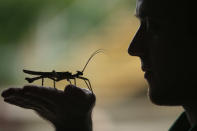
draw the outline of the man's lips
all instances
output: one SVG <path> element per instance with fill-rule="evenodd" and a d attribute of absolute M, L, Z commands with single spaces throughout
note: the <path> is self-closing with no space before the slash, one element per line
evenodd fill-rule
<path fill-rule="evenodd" d="M 142 65 L 142 67 L 141 67 L 143 72 L 151 72 L 151 70 L 149 66 Z"/>
<path fill-rule="evenodd" d="M 140 57 L 141 63 L 141 67 L 143 72 L 151 72 L 151 69 L 149 65 L 150 65 L 149 63 L 148 65 L 149 61 L 143 57 Z"/>
<path fill-rule="evenodd" d="M 152 76 L 152 71 L 150 67 L 150 66 L 145 65 L 141 65 L 143 66 L 141 67 L 143 72 L 145 72 L 144 76 L 146 79 L 150 79 Z"/>

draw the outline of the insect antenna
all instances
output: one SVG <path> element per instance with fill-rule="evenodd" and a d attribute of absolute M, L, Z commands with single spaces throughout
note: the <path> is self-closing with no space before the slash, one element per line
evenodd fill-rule
<path fill-rule="evenodd" d="M 93 57 L 94 56 L 99 53 L 103 53 L 105 51 L 103 49 L 99 49 L 94 52 L 92 54 L 86 63 L 82 71 L 81 72 L 83 73 L 87 66 L 90 61 Z"/>

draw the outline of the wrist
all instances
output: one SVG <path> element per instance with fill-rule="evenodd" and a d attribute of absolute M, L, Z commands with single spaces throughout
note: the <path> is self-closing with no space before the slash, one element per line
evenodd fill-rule
<path fill-rule="evenodd" d="M 92 120 L 91 115 L 89 116 L 81 117 L 77 118 L 73 118 L 69 120 L 65 120 L 64 122 L 60 122 L 63 124 L 55 124 L 56 131 L 92 131 Z"/>

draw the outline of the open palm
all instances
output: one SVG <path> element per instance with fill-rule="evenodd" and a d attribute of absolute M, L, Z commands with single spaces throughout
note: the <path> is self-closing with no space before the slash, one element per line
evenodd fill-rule
<path fill-rule="evenodd" d="M 58 90 L 54 88 L 48 87 L 40 87 L 33 85 L 27 85 L 29 86 L 25 86 L 22 88 L 10 88 L 6 90 L 2 93 L 5 102 L 24 108 L 31 109 L 35 110 L 41 117 L 51 122 L 55 126 L 57 130 L 67 129 L 71 130 L 75 129 L 86 130 L 91 130 L 91 116 L 92 110 L 95 104 L 95 95 L 90 91 L 86 89 L 81 88 L 70 85 L 67 86 L 64 91 Z"/>

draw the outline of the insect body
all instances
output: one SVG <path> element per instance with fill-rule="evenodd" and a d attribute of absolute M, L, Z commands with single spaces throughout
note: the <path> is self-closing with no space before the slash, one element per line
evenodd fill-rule
<path fill-rule="evenodd" d="M 101 52 L 102 52 L 104 51 L 100 49 L 96 51 L 90 56 L 90 57 L 86 63 L 83 69 L 81 70 L 83 71 L 78 71 L 74 74 L 71 74 L 73 73 L 66 71 L 68 72 L 57 72 L 54 70 L 51 72 L 42 72 L 26 70 L 23 70 L 23 72 L 29 74 L 33 75 L 37 75 L 37 77 L 31 78 L 26 77 L 25 79 L 30 83 L 31 83 L 37 80 L 42 79 L 42 87 L 44 84 L 44 78 L 48 78 L 52 80 L 53 80 L 54 86 L 54 88 L 56 88 L 55 86 L 55 82 L 61 81 L 62 80 L 66 80 L 72 84 L 71 80 L 74 80 L 74 85 L 76 85 L 76 79 L 79 79 L 84 80 L 85 83 L 90 90 L 91 91 L 93 92 L 91 85 L 90 80 L 84 77 L 83 78 L 83 73 L 89 62 L 92 58 L 95 55 Z"/>

